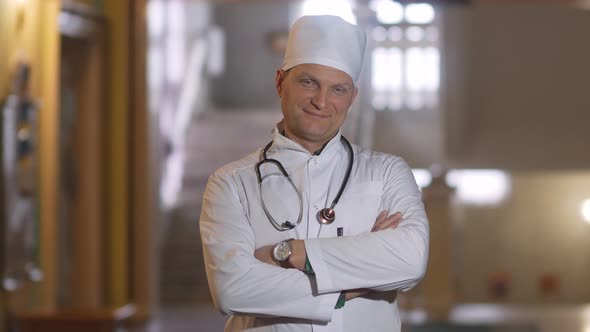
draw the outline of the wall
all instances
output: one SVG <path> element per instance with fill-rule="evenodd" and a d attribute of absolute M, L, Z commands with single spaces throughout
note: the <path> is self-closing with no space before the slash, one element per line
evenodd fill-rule
<path fill-rule="evenodd" d="M 270 32 L 287 31 L 290 25 L 289 16 L 289 6 L 288 2 L 273 3 L 268 2 L 264 3 L 230 4 L 219 4 L 215 6 L 214 15 L 214 23 L 224 30 L 226 38 L 226 52 L 225 73 L 220 77 L 212 80 L 212 100 L 215 107 L 224 109 L 239 108 L 278 110 L 279 102 L 274 85 L 275 72 L 282 62 L 283 55 L 273 53 L 268 47 L 268 36 Z"/>
<path fill-rule="evenodd" d="M 453 168 L 499 168 L 512 172 L 512 195 L 498 206 L 483 206 L 461 203 L 455 208 L 454 233 L 454 268 L 460 302 L 551 303 L 586 303 L 590 297 L 590 264 L 588 260 L 590 228 L 579 215 L 582 200 L 590 197 L 590 156 L 588 152 L 590 113 L 590 100 L 587 95 L 590 78 L 590 45 L 586 41 L 586 31 L 590 31 L 590 11 L 557 5 L 497 4 L 483 1 L 470 6 L 446 6 L 442 8 L 443 46 L 441 61 L 442 109 L 430 112 L 375 112 L 373 148 L 401 155 L 414 167 L 428 167 L 431 163 L 440 161 Z M 511 281 L 507 297 L 494 298 L 489 295 L 488 282 L 494 273 L 505 273 Z M 558 292 L 543 296 L 538 290 L 540 276 L 547 273 L 554 274 L 559 278 Z"/>
<path fill-rule="evenodd" d="M 56 234 L 57 150 L 57 76 L 58 53 L 57 14 L 59 6 L 59 0 L 36 0 L 22 1 L 0 0 L 0 70 L 0 96 L 8 94 L 10 80 L 15 62 L 23 60 L 31 64 L 31 74 L 29 88 L 30 96 L 39 103 L 39 160 L 40 164 L 39 185 L 41 239 L 54 239 Z M 42 241 L 40 253 L 41 267 L 44 273 L 44 278 L 30 302 L 49 309 L 55 305 L 55 282 L 56 250 L 54 241 Z"/>
<path fill-rule="evenodd" d="M 512 195 L 499 206 L 478 206 L 463 204 L 458 207 L 455 234 L 457 283 L 461 302 L 547 303 L 585 303 L 590 296 L 590 289 L 585 281 L 590 279 L 590 266 L 588 262 L 590 226 L 581 220 L 580 205 L 583 199 L 590 197 L 590 154 L 585 153 L 590 136 L 587 125 L 590 121 L 590 105 L 586 90 L 590 83 L 590 46 L 585 41 L 585 33 L 590 27 L 590 12 L 558 5 L 503 5 L 483 3 L 471 6 L 450 6 L 445 8 L 443 39 L 445 46 L 443 58 L 445 149 L 448 157 L 447 166 L 463 168 L 496 168 L 512 170 Z M 489 295 L 488 282 L 492 275 L 499 272 L 510 278 L 510 290 L 505 298 L 494 299 Z M 539 293 L 539 276 L 550 272 L 559 277 L 559 291 L 545 297 Z"/>
<path fill-rule="evenodd" d="M 445 115 L 449 164 L 461 167 L 495 167 L 521 170 L 530 169 L 582 169 L 590 166 L 590 154 L 585 153 L 590 136 L 587 125 L 590 121 L 590 101 L 587 97 L 587 88 L 590 84 L 590 45 L 586 41 L 586 31 L 590 30 L 590 11 L 555 5 L 503 5 L 481 4 L 468 7 L 450 7 L 446 12 L 445 40 L 447 51 L 445 66 L 446 103 L 444 111 Z"/>
<path fill-rule="evenodd" d="M 580 210 L 582 202 L 590 197 L 590 171 L 571 172 L 521 172 L 511 174 L 512 190 L 506 201 L 496 206 L 478 206 L 461 203 L 456 208 L 454 236 L 455 242 L 455 268 L 460 302 L 474 302 L 541 303 L 587 303 L 590 298 L 590 261 L 588 257 L 590 253 L 590 224 L 583 221 Z M 489 295 L 488 282 L 492 275 L 499 272 L 506 274 L 510 280 L 510 289 L 506 297 L 495 299 Z M 539 277 L 545 273 L 555 274 L 559 280 L 558 292 L 545 296 L 539 292 Z"/>
<path fill-rule="evenodd" d="M 105 212 L 109 217 L 103 222 L 109 233 L 104 260 L 107 270 L 108 305 L 115 306 L 126 304 L 132 299 L 138 305 L 140 314 L 147 315 L 154 301 L 153 292 L 153 265 L 154 249 L 150 244 L 152 217 L 140 209 L 150 205 L 148 194 L 150 183 L 146 179 L 147 167 L 135 172 L 130 165 L 145 165 L 149 157 L 147 137 L 146 110 L 142 102 L 145 97 L 143 71 L 144 42 L 142 22 L 144 1 L 77 1 L 92 4 L 103 10 L 109 24 L 108 69 L 108 106 L 105 112 L 108 122 L 108 142 L 102 142 L 108 155 L 104 162 L 107 167 L 109 204 Z M 35 289 L 27 305 L 42 309 L 55 309 L 58 297 L 56 285 L 57 267 L 56 246 L 58 241 L 56 215 L 58 191 L 58 139 L 59 39 L 58 17 L 61 0 L 0 0 L 0 87 L 0 96 L 7 93 L 9 80 L 15 62 L 21 58 L 31 63 L 30 97 L 39 102 L 40 186 L 41 263 L 44 277 L 39 287 Z M 132 237 L 134 248 L 129 245 Z M 139 64 L 135 69 L 131 64 Z"/>
<path fill-rule="evenodd" d="M 444 131 L 442 120 L 441 110 L 425 110 L 421 111 L 406 111 L 392 112 L 388 111 L 374 112 L 373 144 L 372 148 L 376 150 L 390 153 L 401 156 L 414 168 L 427 168 L 434 164 L 440 163 L 444 163 Z"/>

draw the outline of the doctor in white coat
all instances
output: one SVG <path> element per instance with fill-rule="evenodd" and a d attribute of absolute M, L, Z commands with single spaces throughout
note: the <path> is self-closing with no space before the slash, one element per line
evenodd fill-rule
<path fill-rule="evenodd" d="M 400 331 L 401 325 L 396 299 L 397 290 L 409 290 L 423 278 L 427 266 L 429 230 L 420 192 L 409 167 L 400 157 L 368 150 L 348 143 L 339 131 L 357 94 L 356 81 L 360 75 L 367 35 L 356 26 L 334 16 L 304 16 L 295 22 L 290 32 L 284 62 L 276 75 L 276 88 L 281 101 L 283 120 L 277 124 L 272 141 L 264 148 L 221 168 L 210 176 L 204 195 L 200 226 L 209 286 L 215 305 L 230 316 L 224 331 L 376 331 Z"/>

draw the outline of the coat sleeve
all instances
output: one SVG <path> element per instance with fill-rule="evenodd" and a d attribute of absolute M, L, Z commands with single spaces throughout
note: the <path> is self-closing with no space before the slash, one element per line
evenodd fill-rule
<path fill-rule="evenodd" d="M 295 269 L 286 269 L 261 262 L 254 257 L 255 245 L 255 235 L 247 219 L 245 210 L 240 201 L 237 189 L 228 174 L 215 174 L 210 177 L 206 187 L 200 220 L 200 228 L 209 287 L 216 307 L 225 313 L 235 315 L 244 314 L 258 316 L 273 316 L 298 318 L 320 321 L 330 321 L 340 292 L 325 292 L 321 295 L 313 291 L 312 284 L 313 280 L 302 272 Z"/>
<path fill-rule="evenodd" d="M 367 288 L 380 291 L 399 290 L 406 291 L 415 286 L 423 277 L 426 270 L 428 255 L 429 227 L 420 192 L 409 167 L 401 158 L 389 157 L 381 168 L 384 173 L 384 188 L 381 205 L 384 209 L 388 209 L 391 214 L 401 210 L 404 220 L 397 228 L 345 237 L 314 239 L 305 240 L 307 254 L 316 276 L 318 293 L 332 292 L 346 289 Z"/>

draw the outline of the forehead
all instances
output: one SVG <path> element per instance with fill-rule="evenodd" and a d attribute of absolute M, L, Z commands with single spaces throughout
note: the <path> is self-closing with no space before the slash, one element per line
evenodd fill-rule
<path fill-rule="evenodd" d="M 293 76 L 308 75 L 315 79 L 322 80 L 337 84 L 348 84 L 353 85 L 352 78 L 346 73 L 338 69 L 331 67 L 323 65 L 317 64 L 300 64 L 290 69 Z"/>

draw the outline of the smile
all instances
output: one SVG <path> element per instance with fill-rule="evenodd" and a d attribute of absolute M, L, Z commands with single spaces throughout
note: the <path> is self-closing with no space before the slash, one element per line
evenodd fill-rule
<path fill-rule="evenodd" d="M 329 118 L 329 115 L 321 114 L 316 113 L 305 110 L 303 110 L 305 113 L 310 115 L 314 117 L 321 118 Z"/>

